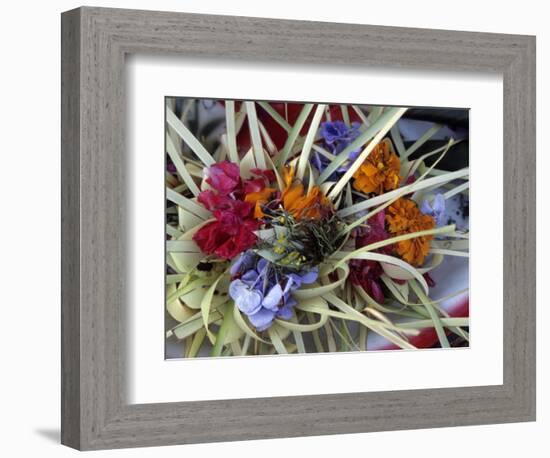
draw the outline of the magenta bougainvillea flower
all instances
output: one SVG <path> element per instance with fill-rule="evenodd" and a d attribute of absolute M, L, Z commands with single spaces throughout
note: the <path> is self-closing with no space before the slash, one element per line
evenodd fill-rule
<path fill-rule="evenodd" d="M 380 281 L 380 276 L 384 273 L 380 262 L 369 260 L 355 259 L 350 262 L 350 278 L 353 283 L 361 286 L 376 302 L 384 302 L 384 295 Z M 368 227 L 360 231 L 356 238 L 356 248 L 360 248 L 387 239 L 389 236 L 385 228 L 385 212 L 382 210 L 368 220 Z M 388 245 L 375 251 L 385 254 L 391 253 L 392 249 L 392 245 Z"/>
<path fill-rule="evenodd" d="M 234 191 L 240 185 L 240 171 L 238 165 L 228 161 L 224 161 L 215 164 L 205 170 L 206 182 L 221 195 L 227 195 Z"/>
<path fill-rule="evenodd" d="M 231 259 L 250 248 L 256 243 L 257 237 L 254 232 L 259 228 L 261 223 L 253 216 L 254 203 L 243 200 L 247 187 L 253 189 L 257 187 L 261 188 L 265 187 L 265 176 L 259 170 L 260 178 L 247 180 L 243 183 L 240 178 L 239 165 L 225 161 L 213 165 L 205 170 L 206 180 L 213 189 L 203 191 L 198 195 L 198 200 L 202 205 L 213 213 L 215 221 L 209 223 L 198 230 L 193 239 L 204 253 L 217 256 L 224 259 Z"/>
<path fill-rule="evenodd" d="M 202 251 L 207 254 L 214 254 L 223 259 L 231 259 L 246 250 L 252 247 L 256 242 L 257 237 L 253 232 L 259 228 L 257 221 L 252 219 L 244 220 L 233 213 L 227 211 L 221 213 L 219 219 L 204 226 L 196 233 L 193 239 L 199 246 Z"/>

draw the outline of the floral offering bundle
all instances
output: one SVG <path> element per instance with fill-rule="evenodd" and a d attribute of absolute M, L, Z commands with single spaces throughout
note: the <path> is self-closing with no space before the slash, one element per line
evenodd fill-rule
<path fill-rule="evenodd" d="M 414 349 L 422 332 L 433 332 L 439 347 L 448 348 L 455 342 L 468 343 L 468 312 L 452 317 L 443 305 L 446 301 L 468 297 L 467 284 L 447 295 L 434 297 L 431 293 L 437 271 L 457 259 L 468 262 L 468 225 L 455 225 L 447 209 L 452 199 L 468 199 L 469 168 L 446 171 L 437 166 L 461 139 L 450 138 L 441 146 L 420 155 L 414 154 L 443 127 L 436 124 L 407 147 L 398 127 L 408 108 L 297 104 L 284 103 L 213 101 L 224 116 L 217 130 L 199 132 L 188 117 L 201 101 L 167 98 L 166 169 L 167 227 L 166 270 L 167 343 L 180 345 L 179 357 L 282 354 L 366 350 L 382 348 Z M 446 269 L 448 281 L 452 286 L 452 270 Z"/>

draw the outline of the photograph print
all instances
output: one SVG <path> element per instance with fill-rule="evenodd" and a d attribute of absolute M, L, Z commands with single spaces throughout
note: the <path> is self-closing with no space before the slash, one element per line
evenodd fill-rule
<path fill-rule="evenodd" d="M 166 226 L 165 359 L 276 355 L 390 350 L 445 349 L 469 347 L 469 109 L 448 107 L 410 107 L 278 101 L 201 99 L 185 97 L 165 97 L 165 220 Z"/>

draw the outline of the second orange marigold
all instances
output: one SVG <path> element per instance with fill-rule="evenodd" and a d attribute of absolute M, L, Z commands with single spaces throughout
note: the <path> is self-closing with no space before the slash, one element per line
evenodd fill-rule
<path fill-rule="evenodd" d="M 426 215 L 420 211 L 415 201 L 405 198 L 400 198 L 388 207 L 386 214 L 386 220 L 388 227 L 390 233 L 397 236 L 425 230 L 429 230 L 435 228 L 435 221 L 433 217 Z M 400 257 L 412 265 L 418 266 L 422 265 L 430 249 L 430 243 L 433 238 L 431 234 L 397 242 L 395 246 L 397 253 Z"/>
<path fill-rule="evenodd" d="M 354 178 L 353 187 L 357 190 L 367 194 L 372 193 L 380 194 L 397 188 L 400 181 L 400 158 L 391 150 L 391 143 L 389 139 L 385 139 L 374 148 L 353 176 Z"/>

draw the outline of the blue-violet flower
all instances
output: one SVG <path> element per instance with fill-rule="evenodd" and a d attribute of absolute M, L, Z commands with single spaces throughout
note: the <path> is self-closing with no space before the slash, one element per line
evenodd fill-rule
<path fill-rule="evenodd" d="M 292 315 L 292 311 L 297 302 L 290 294 L 303 285 L 315 282 L 318 275 L 317 269 L 313 269 L 307 272 L 290 272 L 286 273 L 276 269 L 270 262 L 249 250 L 241 254 L 231 267 L 230 272 L 234 278 L 229 287 L 229 293 L 239 310 L 247 316 L 251 324 L 259 331 L 267 330 L 272 324 L 275 318 L 290 319 Z"/>
<path fill-rule="evenodd" d="M 444 196 L 441 194 L 436 194 L 432 202 L 427 199 L 423 201 L 420 208 L 421 212 L 434 218 L 437 226 L 442 226 L 446 224 L 448 217 L 447 219 L 445 200 Z"/>

